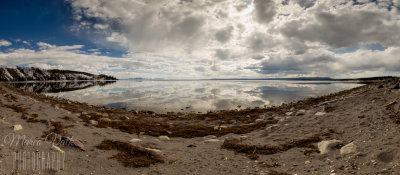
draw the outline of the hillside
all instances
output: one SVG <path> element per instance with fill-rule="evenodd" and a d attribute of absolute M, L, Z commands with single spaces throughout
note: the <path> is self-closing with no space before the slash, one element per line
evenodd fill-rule
<path fill-rule="evenodd" d="M 0 81 L 44 81 L 51 80 L 55 81 L 74 80 L 117 80 L 116 78 L 111 76 L 105 75 L 96 75 L 88 73 L 68 70 L 61 70 L 55 69 L 47 70 L 31 67 L 10 67 L 0 66 Z"/>

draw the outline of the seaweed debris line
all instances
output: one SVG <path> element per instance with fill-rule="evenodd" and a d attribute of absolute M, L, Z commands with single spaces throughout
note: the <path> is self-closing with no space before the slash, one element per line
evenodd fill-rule
<path fill-rule="evenodd" d="M 400 137 L 399 133 L 400 103 L 399 78 L 387 77 L 359 87 L 315 98 L 309 98 L 296 102 L 275 107 L 223 111 L 192 115 L 166 114 L 154 114 L 95 106 L 60 98 L 56 98 L 22 90 L 5 84 L 0 84 L 0 131 L 1 141 L 0 172 L 8 174 L 170 174 L 343 174 L 395 174 L 400 172 Z M 22 160 L 15 156 L 22 152 L 31 153 L 63 153 L 63 167 L 36 168 L 28 167 L 24 169 L 17 165 L 21 162 L 28 164 L 34 160 L 33 156 L 28 160 Z"/>

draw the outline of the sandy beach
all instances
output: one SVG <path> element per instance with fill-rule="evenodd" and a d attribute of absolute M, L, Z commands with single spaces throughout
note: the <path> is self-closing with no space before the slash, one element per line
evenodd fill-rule
<path fill-rule="evenodd" d="M 400 95 L 398 78 L 389 78 L 356 88 L 320 97 L 310 98 L 293 103 L 273 107 L 202 113 L 159 114 L 98 107 L 68 100 L 55 98 L 20 90 L 4 83 L 0 85 L 0 134 L 1 138 L 0 173 L 5 174 L 181 174 L 336 174 L 397 174 L 400 170 L 399 101 Z"/>

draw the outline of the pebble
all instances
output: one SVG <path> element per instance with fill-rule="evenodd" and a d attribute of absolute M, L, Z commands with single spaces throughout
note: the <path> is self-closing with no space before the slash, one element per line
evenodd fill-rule
<path fill-rule="evenodd" d="M 326 114 L 325 112 L 318 112 L 314 115 L 318 116 L 322 116 Z"/>
<path fill-rule="evenodd" d="M 296 116 L 305 115 L 306 110 L 305 112 L 305 110 L 300 110 L 296 112 Z"/>
<path fill-rule="evenodd" d="M 143 141 L 140 139 L 134 138 L 130 140 L 131 143 L 135 143 Z"/>
<path fill-rule="evenodd" d="M 19 124 L 15 125 L 14 124 L 13 129 L 14 131 L 18 131 L 23 129 L 23 127 Z"/>
<path fill-rule="evenodd" d="M 265 121 L 262 119 L 256 119 L 255 122 L 258 123 Z"/>
<path fill-rule="evenodd" d="M 149 148 L 145 148 L 146 150 L 151 151 L 158 153 L 161 153 L 161 150 Z"/>
<path fill-rule="evenodd" d="M 171 139 L 167 136 L 159 136 L 158 138 L 162 141 L 167 141 Z"/>
<path fill-rule="evenodd" d="M 101 118 L 100 121 L 109 122 L 111 122 L 111 119 L 107 118 Z"/>
<path fill-rule="evenodd" d="M 219 142 L 222 140 L 216 139 L 207 139 L 209 140 L 205 140 L 204 143 L 210 143 Z"/>
<path fill-rule="evenodd" d="M 294 113 L 292 112 L 286 112 L 285 115 L 290 116 Z"/>
<path fill-rule="evenodd" d="M 90 120 L 90 122 L 89 120 L 90 124 L 94 125 L 98 125 L 98 121 L 94 120 Z"/>

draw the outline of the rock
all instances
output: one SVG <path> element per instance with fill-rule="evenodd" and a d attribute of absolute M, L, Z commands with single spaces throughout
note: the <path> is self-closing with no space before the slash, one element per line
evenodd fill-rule
<path fill-rule="evenodd" d="M 244 140 L 248 138 L 248 136 L 240 136 L 239 138 L 240 140 Z"/>
<path fill-rule="evenodd" d="M 9 125 L 9 123 L 8 122 L 4 120 L 0 120 L 0 123 L 5 125 Z"/>
<path fill-rule="evenodd" d="M 15 125 L 14 124 L 13 129 L 14 131 L 18 131 L 23 129 L 23 127 L 19 124 Z"/>
<path fill-rule="evenodd" d="M 294 113 L 292 112 L 286 112 L 285 115 L 290 116 Z"/>
<path fill-rule="evenodd" d="M 98 125 L 98 121 L 94 120 L 90 120 L 90 122 L 89 120 L 90 124 L 94 125 Z"/>
<path fill-rule="evenodd" d="M 84 115 L 88 115 L 88 112 L 83 112 L 80 114 Z"/>
<path fill-rule="evenodd" d="M 310 164 L 312 162 L 308 161 L 305 161 L 305 164 Z"/>
<path fill-rule="evenodd" d="M 140 139 L 134 138 L 130 140 L 131 143 L 135 143 L 143 141 Z"/>
<path fill-rule="evenodd" d="M 65 152 L 58 147 L 59 146 L 53 145 L 52 145 L 51 149 L 61 153 L 63 153 Z"/>
<path fill-rule="evenodd" d="M 216 139 L 207 139 L 209 140 L 205 140 L 204 143 L 212 143 L 219 142 L 222 140 Z"/>
<path fill-rule="evenodd" d="M 69 146 L 73 146 L 78 148 L 82 150 L 82 151 L 86 151 L 86 150 L 83 143 L 79 140 L 77 139 L 72 138 L 74 137 L 63 137 L 61 138 L 67 141 L 68 144 L 68 142 L 72 144 L 73 145 L 69 145 Z"/>
<path fill-rule="evenodd" d="M 379 85 L 378 88 L 380 88 L 380 89 L 385 87 L 383 85 Z"/>
<path fill-rule="evenodd" d="M 344 146 L 340 149 L 340 154 L 348 154 L 355 153 L 357 149 L 357 146 L 353 143 L 355 142 L 352 142 Z"/>
<path fill-rule="evenodd" d="M 105 113 L 102 113 L 102 116 L 105 117 L 109 117 L 109 114 Z"/>
<path fill-rule="evenodd" d="M 270 131 L 275 131 L 278 127 L 278 125 L 273 125 L 272 126 L 268 126 L 268 127 L 264 129 Z"/>
<path fill-rule="evenodd" d="M 108 118 L 101 118 L 100 121 L 107 122 L 111 122 L 112 120 Z"/>
<path fill-rule="evenodd" d="M 161 150 L 149 148 L 145 148 L 146 150 L 151 151 L 158 153 L 161 153 Z"/>
<path fill-rule="evenodd" d="M 318 148 L 321 154 L 325 154 L 329 152 L 331 150 L 338 145 L 342 143 L 342 141 L 338 140 L 325 140 L 327 141 L 322 141 L 318 143 Z"/>
<path fill-rule="evenodd" d="M 400 84 L 398 83 L 397 83 L 390 89 L 400 89 Z"/>
<path fill-rule="evenodd" d="M 318 112 L 314 115 L 318 116 L 322 116 L 326 114 L 325 112 Z"/>
<path fill-rule="evenodd" d="M 386 90 L 385 89 L 384 94 L 390 94 L 392 92 L 390 90 Z"/>
<path fill-rule="evenodd" d="M 265 121 L 262 119 L 256 119 L 255 122 L 258 123 Z"/>
<path fill-rule="evenodd" d="M 159 136 L 158 138 L 162 141 L 167 141 L 171 139 L 167 136 Z"/>
<path fill-rule="evenodd" d="M 298 111 L 297 111 L 295 115 L 297 116 L 304 115 L 305 115 L 306 110 L 300 110 Z"/>

